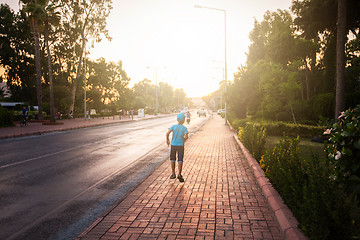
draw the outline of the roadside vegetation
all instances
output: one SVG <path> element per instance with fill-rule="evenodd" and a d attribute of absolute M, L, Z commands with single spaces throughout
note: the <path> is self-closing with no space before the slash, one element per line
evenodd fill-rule
<path fill-rule="evenodd" d="M 0 106 L 0 127 L 6 127 L 13 126 L 13 122 L 11 114 L 8 110 Z"/>
<path fill-rule="evenodd" d="M 299 222 L 299 227 L 311 239 L 360 239 L 360 233 L 360 66 L 360 41 L 359 37 L 360 25 L 360 6 L 357 1 L 315 0 L 304 1 L 298 0 L 292 2 L 291 11 L 281 10 L 265 13 L 262 21 L 254 20 L 254 27 L 249 36 L 250 40 L 246 64 L 239 67 L 233 81 L 227 83 L 227 89 L 225 93 L 225 83 L 221 83 L 218 90 L 203 98 L 211 106 L 210 99 L 217 99 L 215 108 L 220 109 L 225 94 L 227 105 L 227 117 L 233 128 L 238 130 L 238 136 L 252 155 L 257 160 L 272 184 L 280 194 Z"/>
<path fill-rule="evenodd" d="M 299 226 L 310 239 L 360 239 L 360 106 L 360 14 L 359 0 L 294 0 L 290 10 L 279 10 L 265 13 L 262 21 L 255 20 L 253 28 L 249 35 L 250 43 L 245 64 L 239 67 L 232 81 L 220 83 L 218 90 L 202 99 L 214 110 L 223 109 L 222 103 L 226 100 L 228 118 L 233 127 L 238 130 L 239 138 L 259 162 L 265 173 L 299 221 Z M 143 108 L 149 113 L 155 113 L 157 92 L 160 112 L 168 112 L 175 108 L 188 106 L 190 102 L 183 89 L 174 89 L 168 83 L 160 82 L 156 87 L 148 78 L 129 88 L 130 79 L 121 62 L 108 62 L 101 58 L 96 60 L 83 59 L 93 43 L 101 41 L 103 37 L 110 39 L 106 26 L 106 19 L 112 7 L 111 0 L 87 1 L 72 1 L 58 0 L 40 1 L 22 0 L 23 8 L 16 14 L 5 4 L 0 4 L 0 67 L 5 70 L 4 77 L 11 97 L 6 97 L 0 90 L 0 100 L 22 102 L 39 107 L 38 119 L 53 118 L 54 112 L 72 113 L 76 116 L 82 116 L 84 109 L 84 78 L 87 78 L 86 93 L 87 108 L 96 110 L 99 115 L 104 117 L 122 110 Z M 0 107 L 0 126 L 12 126 L 12 114 Z M 313 139 L 325 143 L 313 143 Z"/>
<path fill-rule="evenodd" d="M 360 237 L 360 161 L 360 105 L 355 108 L 343 112 L 336 123 L 323 129 L 318 135 L 322 135 L 323 143 L 317 142 L 310 138 L 294 136 L 294 132 L 288 127 L 289 133 L 281 127 L 277 129 L 272 125 L 274 135 L 267 135 L 268 122 L 262 126 L 261 122 L 245 121 L 238 128 L 239 138 L 257 161 L 272 184 L 282 197 L 285 203 L 291 210 L 299 222 L 299 226 L 310 239 L 355 239 Z M 274 126 L 281 126 L 285 123 L 279 122 Z M 313 132 L 312 126 L 309 126 L 308 131 Z M 295 124 L 286 123 L 286 125 L 292 125 L 296 128 Z M 305 136 L 307 131 L 303 129 Z M 234 123 L 239 124 L 239 120 Z"/>
<path fill-rule="evenodd" d="M 55 120 L 53 115 L 60 111 L 65 116 L 70 113 L 76 117 L 83 117 L 84 111 L 84 81 L 86 77 L 86 97 L 87 109 L 94 109 L 98 115 L 106 115 L 110 112 L 117 113 L 121 110 L 131 110 L 144 109 L 146 113 L 153 114 L 156 108 L 156 86 L 150 79 L 144 79 L 131 87 L 129 86 L 131 78 L 127 74 L 121 61 L 117 62 L 106 61 L 103 57 L 95 60 L 86 58 L 86 65 L 84 62 L 86 54 L 88 55 L 95 42 L 99 42 L 104 38 L 111 39 L 107 29 L 107 19 L 112 8 L 112 0 L 87 1 L 47 0 L 42 1 L 21 0 L 20 11 L 15 13 L 7 4 L 0 4 L 0 48 L 0 66 L 2 81 L 6 82 L 7 88 L 0 89 L 0 101 L 15 102 L 22 102 L 29 106 L 38 106 L 37 118 Z M 175 89 L 166 82 L 159 82 L 157 87 L 158 103 L 158 112 L 169 112 L 175 109 L 183 108 L 191 103 L 183 89 Z"/>

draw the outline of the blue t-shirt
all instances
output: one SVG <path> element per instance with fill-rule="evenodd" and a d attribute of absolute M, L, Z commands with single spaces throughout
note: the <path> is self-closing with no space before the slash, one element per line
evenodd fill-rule
<path fill-rule="evenodd" d="M 172 126 L 168 129 L 171 130 L 173 132 L 171 144 L 173 146 L 184 146 L 185 139 L 184 136 L 187 132 L 188 134 L 188 130 L 184 125 L 180 124 L 177 124 Z"/>
<path fill-rule="evenodd" d="M 22 114 L 24 117 L 28 117 L 28 110 L 26 109 L 22 109 Z"/>

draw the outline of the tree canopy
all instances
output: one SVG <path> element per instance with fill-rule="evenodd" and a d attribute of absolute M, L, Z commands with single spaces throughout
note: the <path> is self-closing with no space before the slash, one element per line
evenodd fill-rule
<path fill-rule="evenodd" d="M 34 106 L 39 104 L 35 92 L 38 92 L 36 82 L 36 50 L 39 50 L 39 71 L 41 91 L 41 99 L 44 103 L 44 111 L 50 114 L 52 91 L 54 96 L 54 110 L 66 113 L 73 111 L 77 114 L 83 114 L 84 104 L 84 79 L 87 79 L 87 108 L 95 108 L 98 112 L 108 109 L 133 109 L 144 108 L 151 112 L 155 110 L 155 93 L 156 86 L 146 79 L 130 87 L 130 78 L 123 67 L 122 62 L 108 62 L 103 58 L 93 60 L 86 58 L 86 71 L 83 63 L 85 54 L 95 42 L 101 41 L 102 37 L 111 39 L 106 28 L 106 19 L 112 7 L 110 0 L 92 1 L 86 1 L 74 0 L 70 1 L 56 0 L 24 0 L 22 9 L 16 13 L 6 4 L 0 4 L 0 42 L 1 46 L 0 59 L 0 67 L 5 70 L 4 78 L 12 94 L 9 100 L 26 102 L 30 105 Z M 166 83 L 160 82 L 157 87 L 160 111 L 168 111 L 185 105 L 189 102 L 183 89 L 174 89 Z M 38 32 L 35 31 L 33 24 L 36 18 Z M 38 42 L 34 41 L 36 37 Z M 51 91 L 51 82 L 53 90 Z"/>
<path fill-rule="evenodd" d="M 266 12 L 261 22 L 255 20 L 253 29 L 249 35 L 251 43 L 248 50 L 246 64 L 240 67 L 229 87 L 227 99 L 230 111 L 234 114 L 234 117 L 243 118 L 250 116 L 267 119 L 291 121 L 317 121 L 322 117 L 333 118 L 335 109 L 336 44 L 337 0 L 322 1 L 318 0 L 293 1 L 291 9 L 295 17 L 285 10 L 278 10 L 274 12 Z M 346 34 L 352 38 L 346 37 L 344 66 L 345 72 L 345 107 L 353 107 L 360 101 L 360 85 L 358 79 L 360 79 L 359 62 L 359 15 L 354 14 L 360 6 L 358 1 L 347 1 L 347 11 Z"/>

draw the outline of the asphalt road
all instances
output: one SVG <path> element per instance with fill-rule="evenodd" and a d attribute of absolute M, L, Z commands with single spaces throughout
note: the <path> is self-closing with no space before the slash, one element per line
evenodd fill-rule
<path fill-rule="evenodd" d="M 168 127 L 176 123 L 176 116 L 89 128 L 78 130 L 51 133 L 43 135 L 4 140 L 0 141 L 0 239 L 71 239 L 75 237 L 99 217 L 120 201 L 163 162 L 168 158 L 169 149 L 165 143 L 165 136 Z M 195 132 L 206 122 L 206 118 L 193 117 L 191 123 L 187 126 L 191 134 Z"/>

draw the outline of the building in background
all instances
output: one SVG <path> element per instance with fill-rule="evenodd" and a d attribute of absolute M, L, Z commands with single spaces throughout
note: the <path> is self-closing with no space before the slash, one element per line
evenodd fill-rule
<path fill-rule="evenodd" d="M 11 94 L 7 86 L 7 82 L 0 82 L 0 89 L 1 93 L 0 94 L 0 99 L 2 95 L 4 98 L 8 98 L 12 95 Z"/>

